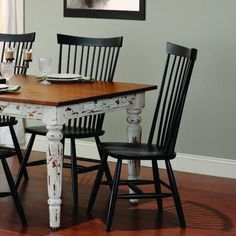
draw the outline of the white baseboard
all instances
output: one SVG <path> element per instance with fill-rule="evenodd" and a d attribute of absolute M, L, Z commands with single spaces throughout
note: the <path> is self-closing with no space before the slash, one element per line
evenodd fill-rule
<path fill-rule="evenodd" d="M 236 179 L 236 160 L 227 159 L 223 158 L 219 158 L 204 156 L 194 155 L 188 154 L 178 153 L 176 158 L 172 162 L 173 170 L 188 172 L 214 176 L 231 178 Z M 97 148 L 95 143 L 81 140 L 76 141 L 77 150 L 79 150 L 79 155 L 83 157 L 91 158 L 91 157 L 99 159 Z M 46 148 L 45 142 L 46 138 L 43 136 L 37 136 L 32 150 L 45 152 Z M 69 142 L 67 139 L 65 143 L 66 145 L 66 154 L 69 154 Z M 143 166 L 150 166 L 150 162 L 144 160 L 142 163 Z M 165 168 L 163 162 L 163 165 L 160 161 L 159 168 Z M 26 133 L 26 144 L 28 141 L 30 136 Z"/>

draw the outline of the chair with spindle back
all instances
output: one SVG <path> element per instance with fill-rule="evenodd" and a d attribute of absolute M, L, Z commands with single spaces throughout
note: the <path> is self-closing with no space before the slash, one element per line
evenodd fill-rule
<path fill-rule="evenodd" d="M 17 187 L 12 176 L 11 172 L 6 159 L 13 156 L 17 156 L 20 164 L 22 160 L 22 155 L 19 143 L 16 135 L 13 126 L 17 124 L 17 120 L 13 117 L 5 116 L 0 114 L 0 127 L 9 127 L 10 132 L 14 147 L 15 148 L 9 147 L 0 146 L 0 158 L 10 190 L 9 192 L 1 192 L 0 197 L 5 197 L 11 195 L 12 197 L 23 225 L 27 225 L 27 223 L 23 209 L 21 204 L 19 198 L 17 191 Z M 35 39 L 35 33 L 30 33 L 28 34 L 0 34 L 1 52 L 1 58 L 0 62 L 6 61 L 5 54 L 7 48 L 14 48 L 14 58 L 10 58 L 13 60 L 15 66 L 14 73 L 17 74 L 26 74 L 29 64 L 24 59 L 24 50 L 26 49 L 31 50 Z M 22 169 L 22 174 L 24 174 L 25 178 L 28 179 L 28 175 L 25 168 Z"/>
<path fill-rule="evenodd" d="M 117 199 L 146 199 L 155 198 L 160 212 L 163 211 L 162 198 L 173 197 L 181 228 L 186 227 L 184 215 L 174 175 L 170 161 L 176 157 L 175 146 L 185 101 L 193 68 L 197 55 L 197 50 L 184 47 L 171 43 L 167 43 L 166 51 L 167 57 L 163 78 L 160 88 L 151 126 L 148 142 L 140 144 L 134 143 L 121 143 L 117 142 L 101 143 L 100 148 L 102 155 L 102 159 L 91 194 L 88 206 L 88 212 L 91 212 L 101 183 L 103 174 L 105 170 L 104 168 L 107 164 L 107 157 L 110 156 L 116 159 L 117 161 L 110 198 L 106 224 L 106 231 L 110 231 L 116 202 Z M 123 160 L 150 160 L 152 165 L 153 180 L 144 179 L 132 180 L 120 179 L 121 169 Z M 160 179 L 157 162 L 161 160 L 165 162 L 167 174 L 169 181 L 168 183 Z M 128 185 L 133 191 L 133 193 L 119 193 L 118 189 L 119 185 Z M 140 186 L 147 184 L 154 184 L 154 192 L 145 192 Z M 165 192 L 161 187 L 166 188 Z"/>
<path fill-rule="evenodd" d="M 14 73 L 17 74 L 26 74 L 28 67 L 28 62 L 25 62 L 24 57 L 24 50 L 26 49 L 31 50 L 33 45 L 35 38 L 36 33 L 34 31 L 33 33 L 21 34 L 0 34 L 1 51 L 0 56 L 1 54 L 1 58 L 0 62 L 2 62 L 6 61 L 5 54 L 7 48 L 14 48 L 14 58 L 12 58 L 13 61 L 15 65 L 15 68 Z M 2 115 L 0 115 L 0 127 L 9 127 L 10 132 L 16 154 L 20 163 L 22 160 L 22 154 L 20 148 L 20 146 L 15 133 L 13 126 L 17 124 L 17 120 L 13 117 L 6 116 Z M 28 176 L 26 171 L 24 168 L 24 175 L 27 180 Z"/>
<path fill-rule="evenodd" d="M 120 50 L 122 46 L 123 37 L 103 38 L 92 38 L 58 34 L 57 39 L 59 46 L 59 62 L 58 73 L 77 73 L 98 81 L 103 81 L 112 82 L 114 75 Z M 63 147 L 65 143 L 65 139 L 70 139 L 70 157 L 64 155 L 64 159 L 69 158 L 71 162 L 64 162 L 64 168 L 71 168 L 72 187 L 74 206 L 78 206 L 78 193 L 77 174 L 84 173 L 91 171 L 97 170 L 99 166 L 100 160 L 99 160 L 77 156 L 76 149 L 75 140 L 83 138 L 94 138 L 98 147 L 100 143 L 100 136 L 104 134 L 102 127 L 104 119 L 104 114 L 97 115 L 91 115 L 76 119 L 72 119 L 64 126 L 62 131 L 63 135 Z M 25 165 L 30 166 L 45 164 L 45 160 L 40 160 L 28 162 L 28 161 L 36 135 L 46 135 L 47 131 L 46 126 L 38 126 L 34 127 L 26 127 L 26 132 L 31 133 L 31 137 L 27 146 L 24 158 Z M 105 169 L 107 178 L 111 180 L 110 172 L 107 165 Z M 84 160 L 86 162 L 90 162 L 90 166 L 83 165 Z M 18 185 L 20 181 L 20 177 L 18 181 Z"/>

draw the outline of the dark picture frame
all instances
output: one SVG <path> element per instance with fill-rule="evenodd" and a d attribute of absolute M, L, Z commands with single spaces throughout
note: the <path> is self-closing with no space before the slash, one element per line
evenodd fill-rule
<path fill-rule="evenodd" d="M 83 8 L 74 8 L 76 7 L 70 8 L 68 5 L 68 0 L 64 0 L 64 17 L 73 17 L 94 18 L 99 18 L 116 19 L 137 20 L 145 20 L 145 0 L 137 0 L 139 3 L 139 10 L 122 10 L 116 9 L 118 10 L 102 9 L 95 9 L 91 8 L 87 9 Z M 80 1 L 84 1 L 82 0 L 77 0 Z"/>

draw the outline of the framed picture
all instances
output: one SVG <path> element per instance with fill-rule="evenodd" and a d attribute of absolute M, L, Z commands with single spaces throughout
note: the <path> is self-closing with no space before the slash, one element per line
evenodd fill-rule
<path fill-rule="evenodd" d="M 75 17 L 98 18 L 104 18 L 116 19 L 139 20 L 145 20 L 145 0 L 64 0 L 64 17 Z"/>

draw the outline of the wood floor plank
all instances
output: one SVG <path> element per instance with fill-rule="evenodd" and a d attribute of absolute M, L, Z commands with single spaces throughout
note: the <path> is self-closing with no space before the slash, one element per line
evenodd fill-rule
<path fill-rule="evenodd" d="M 143 200 L 136 206 L 131 207 L 127 200 L 118 200 L 113 222 L 111 233 L 105 233 L 104 230 L 109 193 L 109 189 L 104 185 L 100 191 L 91 216 L 86 216 L 86 209 L 95 174 L 83 174 L 78 177 L 79 183 L 79 207 L 75 210 L 73 209 L 71 189 L 70 174 L 69 170 L 64 169 L 63 178 L 63 193 L 62 198 L 63 202 L 62 209 L 61 228 L 57 231 L 51 231 L 48 226 L 48 210 L 47 199 L 46 170 L 45 166 L 27 168 L 30 178 L 28 182 L 24 180 L 19 189 L 19 193 L 25 212 L 28 222 L 28 226 L 23 229 L 11 197 L 0 198 L 0 236 L 26 236 L 30 235 L 37 236 L 47 235 L 60 236 L 74 235 L 93 236 L 101 235 L 122 236 L 150 236 L 154 235 L 167 236 L 197 236 L 201 235 L 208 236 L 230 236 L 236 235 L 236 180 L 231 179 L 179 172 L 175 172 L 186 220 L 187 228 L 183 229 L 179 228 L 177 216 L 172 199 L 164 199 L 164 211 L 162 215 L 158 214 L 155 200 Z M 7 185 L 0 165 L 0 191 L 7 190 Z M 18 166 L 16 158 L 11 158 L 9 162 L 14 174 L 16 173 Z M 142 168 L 142 176 L 149 177 L 152 171 L 148 168 Z M 42 157 L 44 153 L 34 152 L 33 157 Z M 164 171 L 161 171 L 161 176 L 164 176 Z"/>

